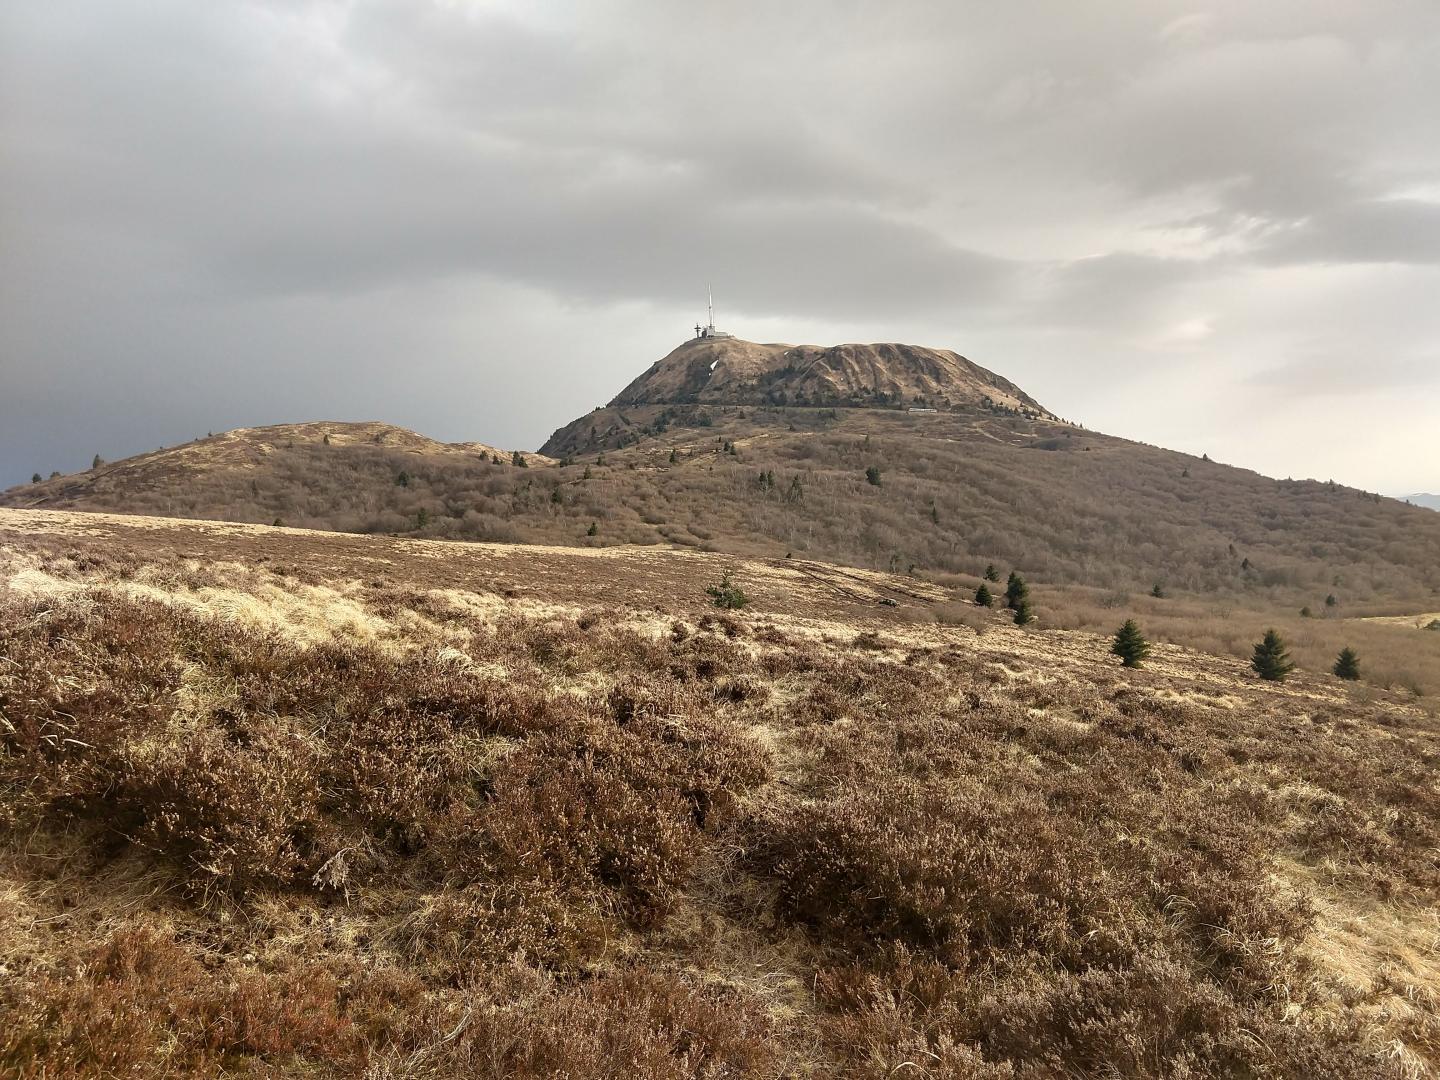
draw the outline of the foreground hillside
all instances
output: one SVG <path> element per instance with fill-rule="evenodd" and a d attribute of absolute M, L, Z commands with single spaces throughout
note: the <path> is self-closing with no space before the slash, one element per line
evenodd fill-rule
<path fill-rule="evenodd" d="M 0 1071 L 22 1076 L 171 1075 L 708 1077 L 1425 1076 L 1440 1063 L 1437 722 L 1401 699 L 1304 672 L 1281 687 L 1254 682 L 1240 662 L 1162 646 L 1144 671 L 1121 670 L 1093 634 L 1021 630 L 977 611 L 973 627 L 933 623 L 955 599 L 935 584 L 790 559 L 756 562 L 686 551 L 448 545 L 208 523 L 0 512 L 0 920 Z M 717 611 L 703 591 L 729 568 L 753 602 L 742 612 Z"/>

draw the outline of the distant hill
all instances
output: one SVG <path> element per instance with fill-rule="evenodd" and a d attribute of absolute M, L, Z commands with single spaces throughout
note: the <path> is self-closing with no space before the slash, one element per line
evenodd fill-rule
<path fill-rule="evenodd" d="M 1440 592 L 1440 516 L 1400 502 L 1326 482 L 1277 480 L 1210 461 L 1085 430 L 1059 420 L 1019 387 L 949 352 L 906 346 L 793 347 L 720 339 L 689 342 L 646 371 L 608 405 L 559 429 L 539 454 L 520 455 L 478 443 L 444 444 L 386 424 L 319 423 L 246 429 L 0 493 L 0 505 L 180 516 L 421 537 L 574 545 L 661 544 L 766 557 L 796 556 L 871 568 L 931 574 L 976 573 L 988 563 L 1019 568 L 1037 580 L 1123 590 L 1185 590 L 1319 608 L 1330 594 L 1347 610 L 1384 600 L 1393 609 L 1431 611 Z"/>
<path fill-rule="evenodd" d="M 1433 510 L 1440 511 L 1440 495 L 1427 493 L 1420 493 L 1402 496 L 1403 501 Z"/>

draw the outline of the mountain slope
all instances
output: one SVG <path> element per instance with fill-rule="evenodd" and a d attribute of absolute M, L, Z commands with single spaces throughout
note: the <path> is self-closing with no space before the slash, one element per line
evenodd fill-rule
<path fill-rule="evenodd" d="M 442 538 L 572 544 L 656 543 L 767 556 L 795 555 L 861 566 L 935 574 L 974 573 L 992 561 L 1052 584 L 1073 583 L 1115 590 L 1179 590 L 1322 611 L 1333 594 L 1343 611 L 1385 614 L 1435 610 L 1440 586 L 1440 515 L 1333 484 L 1273 480 L 1248 471 L 1084 430 L 1055 420 L 1018 389 L 984 402 L 995 378 L 947 368 L 947 394 L 980 398 L 923 414 L 902 407 L 786 406 L 661 399 L 720 395 L 720 385 L 681 376 L 720 359 L 743 374 L 746 364 L 777 364 L 775 347 L 732 341 L 683 345 L 619 396 L 647 403 L 611 406 L 571 423 L 545 446 L 556 457 L 528 455 L 524 469 L 474 443 L 451 447 L 382 425 L 302 425 L 240 432 L 0 494 L 3 505 L 163 514 Z M 906 385 L 919 385 L 929 368 L 918 362 Z M 773 386 L 795 388 L 793 371 Z"/>
<path fill-rule="evenodd" d="M 1418 493 L 1402 497 L 1405 502 L 1432 510 L 1440 511 L 1440 495 L 1427 493 Z"/>

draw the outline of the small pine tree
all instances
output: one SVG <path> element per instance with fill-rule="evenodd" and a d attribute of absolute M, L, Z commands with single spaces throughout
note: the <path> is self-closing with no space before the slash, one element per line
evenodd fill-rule
<path fill-rule="evenodd" d="M 1338 605 L 1338 601 L 1334 594 L 1328 594 L 1325 600 L 1325 604 L 1327 608 L 1332 608 Z"/>
<path fill-rule="evenodd" d="M 937 505 L 932 501 L 929 514 L 931 520 L 933 524 L 938 525 L 940 521 Z"/>
<path fill-rule="evenodd" d="M 997 568 L 992 564 L 988 565 L 983 575 L 986 581 L 993 582 L 997 582 L 1000 580 Z"/>
<path fill-rule="evenodd" d="M 1031 622 L 1034 617 L 1032 607 L 1028 599 L 1022 599 L 1019 600 L 1014 608 L 1014 621 L 1016 625 L 1023 626 Z"/>
<path fill-rule="evenodd" d="M 396 485 L 399 486 L 408 488 L 410 480 L 408 472 L 402 470 L 396 477 Z"/>
<path fill-rule="evenodd" d="M 1332 670 L 1334 675 L 1345 680 L 1358 680 L 1360 675 L 1359 658 L 1354 650 L 1347 646 L 1340 651 Z"/>
<path fill-rule="evenodd" d="M 733 580 L 731 572 L 726 570 L 719 583 L 708 586 L 705 590 L 716 606 L 724 609 L 735 610 L 741 609 L 749 603 L 749 599 Z"/>
<path fill-rule="evenodd" d="M 590 480 L 593 476 L 591 468 L 587 465 L 584 470 L 582 477 L 582 480 Z"/>
<path fill-rule="evenodd" d="M 592 521 L 586 532 L 587 537 L 593 537 L 598 535 L 598 523 Z"/>
<path fill-rule="evenodd" d="M 327 446 L 331 445 L 331 440 L 330 435 L 328 432 L 323 435 L 323 444 Z"/>
<path fill-rule="evenodd" d="M 873 486 L 882 486 L 881 470 L 873 464 L 867 467 L 865 474 L 867 483 Z"/>
<path fill-rule="evenodd" d="M 1294 668 L 1282 639 L 1276 630 L 1270 629 L 1265 632 L 1263 640 L 1255 645 L 1252 666 L 1262 679 L 1273 681 L 1282 681 Z"/>
<path fill-rule="evenodd" d="M 511 465 L 523 468 L 528 468 L 528 462 L 520 451 L 516 450 L 512 452 Z"/>
<path fill-rule="evenodd" d="M 804 489 L 799 475 L 794 475 L 792 479 L 791 483 L 785 497 L 787 502 L 794 504 L 798 504 L 804 502 Z"/>
<path fill-rule="evenodd" d="M 98 453 L 93 456 L 91 469 L 97 469 L 105 464 L 105 461 Z"/>
<path fill-rule="evenodd" d="M 1161 584 L 1157 582 L 1152 585 L 1151 596 L 1155 598 L 1166 598 L 1166 593 Z"/>
<path fill-rule="evenodd" d="M 983 607 L 988 608 L 992 607 L 994 598 L 987 586 L 982 583 L 976 590 L 974 598 L 976 604 Z"/>
<path fill-rule="evenodd" d="M 1112 654 L 1120 657 L 1124 667 L 1140 667 L 1143 661 L 1149 654 L 1151 649 L 1134 620 L 1127 620 L 1116 632 L 1111 648 Z"/>
<path fill-rule="evenodd" d="M 429 514 L 427 510 L 423 508 L 416 513 L 417 529 L 423 529 L 428 525 L 429 519 Z"/>
<path fill-rule="evenodd" d="M 32 483 L 40 483 L 42 480 L 41 474 L 39 472 L 35 472 L 32 477 Z"/>
<path fill-rule="evenodd" d="M 675 464 L 679 461 L 676 449 L 672 448 L 670 452 L 669 459 L 669 464 Z"/>
<path fill-rule="evenodd" d="M 1008 579 L 1005 595 L 1006 607 L 1017 611 L 1019 606 L 1027 600 L 1029 595 L 1028 586 L 1019 574 L 1012 571 Z"/>

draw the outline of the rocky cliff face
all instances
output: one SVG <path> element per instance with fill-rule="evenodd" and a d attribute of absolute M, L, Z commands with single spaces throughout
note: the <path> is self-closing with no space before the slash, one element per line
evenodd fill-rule
<path fill-rule="evenodd" d="M 689 404 L 948 408 L 971 406 L 997 406 L 1036 416 L 1050 416 L 1039 404 L 1011 382 L 950 351 L 900 344 L 847 344 L 828 347 L 805 345 L 759 344 L 738 339 L 696 339 L 682 345 L 657 362 L 616 396 L 610 406 Z"/>

